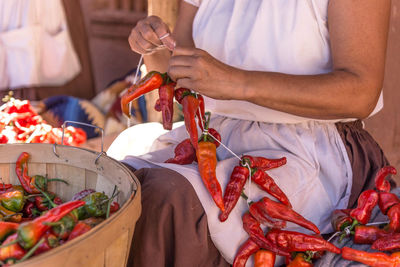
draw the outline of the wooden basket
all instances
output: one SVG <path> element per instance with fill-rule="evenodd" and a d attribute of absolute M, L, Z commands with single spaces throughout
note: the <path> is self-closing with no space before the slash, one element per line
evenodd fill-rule
<path fill-rule="evenodd" d="M 88 150 L 74 147 L 46 144 L 9 144 L 0 146 L 0 176 L 4 183 L 20 184 L 15 172 L 15 163 L 19 155 L 23 152 L 28 152 L 31 156 L 28 167 L 28 175 L 46 175 L 50 178 L 59 178 L 67 180 L 70 185 L 58 182 L 49 183 L 49 190 L 55 192 L 65 201 L 70 200 L 74 194 L 82 190 L 91 188 L 111 196 L 114 186 L 118 187 L 120 193 L 117 200 L 122 208 L 112 216 L 83 235 L 58 247 L 14 266 L 35 266 L 46 267 L 63 266 L 67 267 L 78 266 L 94 266 L 118 267 L 126 266 L 135 225 L 141 211 L 140 190 L 140 185 L 136 177 L 121 163 L 105 155 Z"/>

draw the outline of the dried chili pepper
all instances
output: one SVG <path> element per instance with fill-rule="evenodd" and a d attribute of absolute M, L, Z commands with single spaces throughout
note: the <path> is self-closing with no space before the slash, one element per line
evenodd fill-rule
<path fill-rule="evenodd" d="M 292 206 L 288 198 L 275 182 L 272 177 L 271 177 L 264 171 L 260 169 L 254 169 L 254 172 L 252 169 L 252 174 L 251 178 L 260 188 L 268 193 L 277 199 L 285 205 L 289 207 L 293 207 Z"/>
<path fill-rule="evenodd" d="M 150 72 L 144 77 L 136 84 L 132 85 L 128 90 L 121 98 L 121 109 L 124 114 L 128 116 L 130 116 L 129 107 L 129 102 L 130 102 L 144 94 L 145 94 L 158 88 L 164 83 L 164 74 L 155 71 L 151 71 L 153 72 Z"/>
<path fill-rule="evenodd" d="M 198 124 L 201 131 L 204 131 L 205 115 L 205 105 L 203 96 L 199 94 L 196 94 L 196 96 L 199 102 L 199 107 L 196 113 L 196 115 L 198 119 Z"/>
<path fill-rule="evenodd" d="M 162 108 L 161 110 L 161 106 L 160 99 L 157 99 L 155 103 L 154 108 L 157 112 L 161 112 Z"/>
<path fill-rule="evenodd" d="M 392 174 L 394 175 L 398 173 L 397 172 L 396 169 L 392 166 L 386 166 L 381 169 L 378 172 L 375 177 L 375 186 L 378 191 L 387 192 L 389 192 L 391 187 L 389 181 L 388 181 L 385 179 L 387 175 Z"/>
<path fill-rule="evenodd" d="M 286 221 L 278 220 L 272 218 L 267 215 L 264 211 L 263 203 L 261 202 L 255 202 L 250 205 L 249 210 L 250 214 L 259 222 L 262 224 L 266 225 L 271 228 L 282 228 L 286 227 Z"/>
<path fill-rule="evenodd" d="M 91 230 L 92 228 L 91 226 L 83 222 L 78 222 L 73 229 L 70 234 L 68 238 L 68 242 L 69 241 Z"/>
<path fill-rule="evenodd" d="M 77 200 L 65 203 L 50 210 L 45 214 L 37 218 L 32 221 L 22 223 L 19 227 L 17 232 L 18 234 L 18 242 L 23 248 L 28 249 L 34 246 L 38 242 L 40 237 L 51 227 L 42 223 L 47 222 L 54 222 L 58 221 L 73 210 L 82 206 L 86 203 L 83 201 Z"/>
<path fill-rule="evenodd" d="M 262 157 L 258 157 L 247 155 L 245 155 L 241 157 L 241 163 L 243 164 L 247 162 L 251 168 L 258 168 L 264 170 L 264 171 L 280 167 L 280 166 L 285 165 L 287 161 L 285 156 L 284 157 L 277 159 L 270 159 Z"/>
<path fill-rule="evenodd" d="M 176 100 L 179 104 L 182 104 L 182 101 L 184 97 L 188 94 L 190 94 L 190 90 L 186 88 L 178 88 L 174 91 L 174 95 Z"/>
<path fill-rule="evenodd" d="M 208 131 L 207 140 L 214 143 L 216 146 L 217 149 L 220 145 L 221 140 L 221 136 L 218 131 L 217 131 L 213 128 L 209 128 Z M 208 122 L 207 123 L 208 125 Z M 211 137 L 212 136 L 214 137 Z M 219 141 L 216 141 L 217 140 Z"/>
<path fill-rule="evenodd" d="M 259 207 L 266 216 L 266 217 L 292 222 L 314 232 L 318 234 L 321 233 L 316 225 L 309 221 L 289 207 L 281 203 L 272 200 L 267 197 L 263 197 L 258 203 Z M 255 203 L 251 204 L 254 205 Z"/>
<path fill-rule="evenodd" d="M 273 267 L 275 263 L 276 255 L 276 254 L 270 251 L 262 249 L 258 250 L 260 251 L 257 251 L 254 257 L 254 267 Z"/>
<path fill-rule="evenodd" d="M 182 107 L 184 118 L 185 126 L 188 133 L 193 146 L 197 151 L 198 145 L 198 135 L 197 126 L 195 118 L 195 115 L 197 111 L 199 104 L 199 102 L 197 98 L 196 99 L 194 95 L 191 94 L 187 94 L 189 95 L 184 96 L 181 102 L 182 102 Z"/>
<path fill-rule="evenodd" d="M 14 190 L 12 191 L 6 192 L 1 194 L 0 197 L 0 201 L 2 206 L 11 211 L 18 212 L 22 210 L 25 203 L 24 193 L 18 190 Z"/>
<path fill-rule="evenodd" d="M 236 166 L 233 170 L 231 174 L 230 179 L 227 185 L 224 193 L 223 200 L 225 208 L 224 212 L 220 213 L 219 218 L 221 222 L 225 221 L 235 206 L 241 194 L 246 181 L 249 176 L 249 172 L 248 168 L 241 166 Z"/>
<path fill-rule="evenodd" d="M 354 230 L 354 235 L 353 242 L 357 244 L 371 244 L 375 241 L 390 234 L 390 233 L 386 231 L 375 226 L 359 225 L 357 225 Z"/>
<path fill-rule="evenodd" d="M 19 225 L 18 223 L 8 222 L 0 221 L 0 241 L 2 241 L 7 237 L 12 234 L 16 232 Z"/>
<path fill-rule="evenodd" d="M 175 156 L 174 158 L 171 158 L 165 161 L 165 163 L 171 163 L 183 165 L 190 164 L 196 159 L 196 151 L 193 146 L 189 138 L 184 140 L 177 145 L 174 150 Z"/>
<path fill-rule="evenodd" d="M 329 251 L 333 253 L 339 254 L 340 250 L 339 248 L 320 237 L 312 236 L 297 232 L 280 230 L 278 229 L 273 229 L 268 231 L 265 237 L 269 241 L 277 247 L 287 252 L 310 251 Z"/>
<path fill-rule="evenodd" d="M 232 267 L 245 267 L 247 261 L 250 256 L 258 251 L 260 248 L 250 237 L 239 249 L 235 257 Z"/>
<path fill-rule="evenodd" d="M 386 215 L 389 209 L 390 208 L 395 205 L 399 203 L 400 203 L 400 199 L 394 194 L 389 192 L 385 192 L 381 191 L 383 192 L 379 192 L 379 197 L 378 204 L 380 209 L 382 213 Z"/>
<path fill-rule="evenodd" d="M 400 233 L 391 233 L 381 237 L 380 238 L 375 240 L 372 245 L 371 248 L 376 250 L 385 251 L 397 250 L 400 249 Z"/>
<path fill-rule="evenodd" d="M 0 261 L 4 261 L 11 258 L 20 260 L 26 253 L 26 252 L 19 244 L 15 242 L 17 239 L 17 233 L 11 235 L 2 243 L 2 247 L 0 249 Z M 12 244 L 11 245 L 5 246 L 3 246 L 8 244 Z"/>
<path fill-rule="evenodd" d="M 339 232 L 343 231 L 345 227 L 349 226 L 352 224 L 353 220 L 350 216 L 350 209 L 345 209 L 347 210 L 341 209 L 336 209 L 338 210 L 334 210 L 332 215 L 331 222 L 332 226 L 334 230 Z"/>
<path fill-rule="evenodd" d="M 159 98 L 160 106 L 162 114 L 162 120 L 163 128 L 167 130 L 171 130 L 172 128 L 173 116 L 173 108 L 174 88 L 176 84 L 177 83 L 171 82 L 160 86 L 159 91 Z"/>
<path fill-rule="evenodd" d="M 223 213 L 225 209 L 222 194 L 222 190 L 219 182 L 216 176 L 216 168 L 217 164 L 216 151 L 216 147 L 214 143 L 206 141 L 203 140 L 198 143 L 198 148 L 196 152 L 198 163 L 198 168 L 202 179 L 208 191 L 210 192 L 211 196 L 218 207 Z"/>
<path fill-rule="evenodd" d="M 272 242 L 265 237 L 263 232 L 260 226 L 260 223 L 254 218 L 253 218 L 251 214 L 247 212 L 242 216 L 243 228 L 249 235 L 252 240 L 261 248 L 263 248 L 271 251 L 279 255 L 284 256 L 289 256 L 289 253 L 281 248 L 275 243 Z"/>
<path fill-rule="evenodd" d="M 378 193 L 374 190 L 370 189 L 372 190 L 367 190 L 361 193 L 358 199 L 358 202 L 357 207 L 350 212 L 350 216 L 355 219 L 360 223 L 363 224 L 367 224 L 369 221 L 371 216 L 371 212 L 378 202 L 379 197 Z"/>
<path fill-rule="evenodd" d="M 387 226 L 386 230 L 390 232 L 400 232 L 400 204 L 395 204 L 397 205 L 392 206 L 387 213 L 387 215 L 390 221 L 388 225 Z"/>
<path fill-rule="evenodd" d="M 306 259 L 307 256 L 303 253 L 297 253 L 295 257 L 287 266 L 288 267 L 312 267 L 313 265 L 311 261 Z"/>
<path fill-rule="evenodd" d="M 377 252 L 373 253 L 358 250 L 347 247 L 342 247 L 342 257 L 347 260 L 360 262 L 373 267 L 390 267 L 397 266 L 400 262 L 400 253 L 395 253 L 391 255 L 386 254 L 381 252 Z"/>

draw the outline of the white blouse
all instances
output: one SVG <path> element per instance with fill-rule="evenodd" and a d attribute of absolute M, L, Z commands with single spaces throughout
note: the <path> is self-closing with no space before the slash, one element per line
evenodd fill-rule
<path fill-rule="evenodd" d="M 329 0 L 292 0 L 288 1 L 280 0 L 185 0 L 185 1 L 199 7 L 193 23 L 193 37 L 196 47 L 205 50 L 219 60 L 234 67 L 246 70 L 266 71 L 300 75 L 312 75 L 330 72 L 332 68 L 332 61 L 330 51 L 330 44 L 327 20 L 327 9 Z M 295 123 L 309 121 L 309 119 L 259 106 L 249 102 L 233 100 L 216 100 L 205 97 L 208 109 L 214 113 L 234 118 L 276 123 Z M 383 106 L 382 93 L 375 109 L 371 114 L 372 115 L 379 111 Z M 345 121 L 350 119 L 344 118 L 340 121 Z"/>
<path fill-rule="evenodd" d="M 61 85 L 67 82 L 73 78 L 80 72 L 81 68 L 78 57 L 72 45 L 67 26 L 66 18 L 61 0 L 0 0 L 0 90 L 5 90 L 29 86 L 46 85 Z"/>

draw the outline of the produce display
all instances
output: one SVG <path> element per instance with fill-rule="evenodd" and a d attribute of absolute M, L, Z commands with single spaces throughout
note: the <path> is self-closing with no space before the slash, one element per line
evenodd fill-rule
<path fill-rule="evenodd" d="M 228 149 L 230 153 L 240 159 L 239 164 L 234 168 L 224 192 L 221 187 L 216 174 L 217 159 L 216 154 L 216 148 L 220 145 L 226 148 L 221 141 L 221 136 L 215 129 L 209 128 L 210 113 L 205 111 L 204 100 L 202 96 L 185 88 L 175 88 L 175 83 L 165 74 L 153 71 L 149 73 L 141 80 L 130 88 L 121 100 L 122 111 L 128 116 L 130 115 L 129 102 L 152 90 L 159 89 L 160 99 L 156 102 L 155 109 L 163 113 L 163 127 L 168 130 L 172 129 L 173 98 L 182 105 L 185 125 L 189 137 L 177 145 L 174 151 L 175 156 L 164 162 L 168 163 L 185 165 L 197 161 L 199 173 L 211 197 L 221 212 L 219 218 L 221 222 L 225 222 L 241 197 L 247 200 L 244 190 L 244 186 L 249 179 L 277 201 L 264 197 L 258 201 L 249 203 L 249 210 L 242 216 L 243 228 L 250 237 L 238 249 L 233 263 L 233 267 L 245 266 L 250 256 L 255 255 L 255 267 L 274 266 L 276 255 L 285 256 L 287 266 L 313 266 L 312 261 L 321 257 L 325 251 L 342 255 L 345 259 L 357 261 L 373 266 L 400 266 L 400 252 L 389 255 L 382 253 L 370 253 L 356 250 L 346 247 L 342 250 L 320 236 L 320 231 L 314 223 L 308 220 L 295 211 L 286 195 L 269 175 L 267 171 L 287 164 L 286 158 L 271 159 L 249 155 L 238 156 Z M 387 166 L 379 171 L 375 179 L 376 190 L 367 190 L 361 193 L 358 200 L 358 206 L 351 210 L 336 210 L 332 215 L 332 226 L 342 238 L 354 234 L 354 243 L 367 243 L 372 244 L 372 248 L 383 251 L 400 249 L 400 201 L 398 197 L 390 192 L 390 184 L 385 177 L 390 174 L 396 174 L 394 167 Z M 381 211 L 389 217 L 390 221 L 384 228 L 366 225 L 370 219 L 372 210 L 378 204 Z M 316 234 L 307 234 L 285 230 L 286 222 L 292 222 Z M 267 226 L 266 231 L 262 230 L 261 225 Z M 202 133 L 199 139 L 198 127 Z"/>
<path fill-rule="evenodd" d="M 19 100 L 9 96 L 4 100 L 8 101 L 0 107 L 0 143 L 56 143 L 61 144 L 62 134 L 62 128 L 55 128 L 48 124 L 34 109 L 28 100 Z M 82 129 L 71 126 L 67 126 L 64 131 L 64 145 L 78 146 L 86 142 L 86 134 Z"/>
<path fill-rule="evenodd" d="M 33 256 L 38 255 L 61 245 L 89 231 L 119 209 L 119 204 L 113 201 L 118 194 L 116 186 L 111 197 L 91 189 L 84 190 L 75 194 L 71 200 L 64 203 L 59 196 L 48 190 L 48 184 L 54 182 L 68 183 L 64 180 L 40 175 L 28 176 L 28 163 L 30 155 L 23 151 L 17 160 L 15 169 L 20 185 L 0 184 L 0 266 L 7 266 L 24 261 Z"/>

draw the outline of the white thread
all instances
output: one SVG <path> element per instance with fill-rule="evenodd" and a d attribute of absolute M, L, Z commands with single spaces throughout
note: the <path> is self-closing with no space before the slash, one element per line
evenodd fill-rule
<path fill-rule="evenodd" d="M 199 119 L 204 130 L 205 127 L 205 124 L 202 117 L 202 113 L 201 111 L 200 104 L 199 102 L 198 111 L 200 115 L 199 117 L 200 117 Z M 197 100 L 198 98 L 199 100 L 198 95 L 195 91 L 195 96 Z"/>
<path fill-rule="evenodd" d="M 366 226 L 375 225 L 386 224 L 390 222 L 391 221 L 387 221 L 385 222 L 374 222 L 365 224 L 368 225 Z"/>
<path fill-rule="evenodd" d="M 326 241 L 329 242 L 335 237 L 341 233 L 342 232 L 337 232 L 333 234 L 333 235 Z"/>
<path fill-rule="evenodd" d="M 139 70 L 143 60 L 143 55 L 141 55 L 137 66 L 133 82 L 133 84 L 136 84 L 138 79 Z M 129 116 L 126 116 L 127 120 L 127 127 L 128 129 L 131 125 L 131 113 L 132 105 L 132 101 L 128 103 L 129 112 Z"/>
<path fill-rule="evenodd" d="M 165 34 L 158 38 L 161 40 L 171 35 L 169 34 L 171 33 L 167 33 Z"/>
<path fill-rule="evenodd" d="M 247 197 L 248 197 L 247 201 L 247 205 L 250 206 L 250 202 L 252 202 L 251 193 L 251 185 L 252 181 L 251 176 L 251 168 L 249 164 L 247 163 L 249 162 L 245 162 L 244 166 L 248 168 L 249 171 L 248 182 L 249 180 L 248 185 L 248 193 Z"/>
<path fill-rule="evenodd" d="M 207 131 L 209 130 L 205 130 L 203 133 L 203 134 L 207 134 L 209 135 L 215 140 L 228 151 L 234 156 L 240 160 L 241 160 L 241 157 L 240 157 L 231 150 L 226 146 L 222 143 L 216 138 L 211 134 Z"/>

